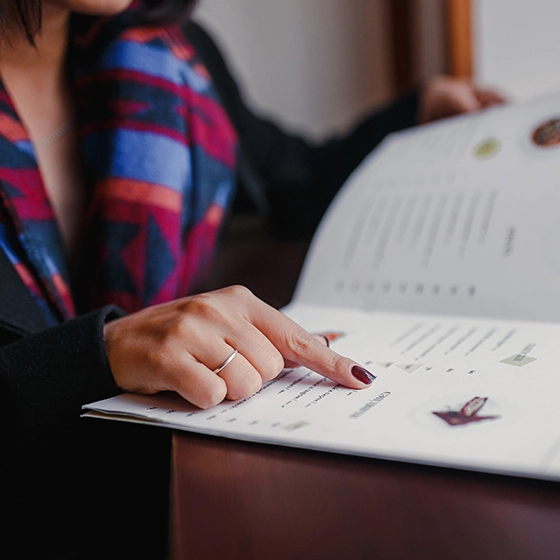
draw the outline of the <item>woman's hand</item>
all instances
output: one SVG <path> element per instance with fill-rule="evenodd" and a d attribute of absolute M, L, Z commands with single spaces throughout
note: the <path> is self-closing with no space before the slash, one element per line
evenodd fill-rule
<path fill-rule="evenodd" d="M 478 110 L 506 102 L 506 98 L 495 90 L 480 88 L 470 80 L 457 78 L 449 76 L 437 76 L 428 80 L 424 86 L 421 94 L 418 118 L 419 123 L 425 123 L 454 115 Z"/>
<path fill-rule="evenodd" d="M 185 298 L 146 309 L 106 324 L 104 332 L 109 364 L 117 385 L 125 391 L 148 394 L 168 390 L 175 391 L 192 403 L 202 408 L 208 408 L 219 403 L 225 398 L 234 400 L 248 397 L 256 392 L 264 382 L 276 377 L 286 365 L 302 365 L 343 385 L 357 389 L 364 388 L 374 380 L 374 376 L 353 361 L 337 354 L 327 347 L 321 338 L 308 333 L 281 313 L 258 299 L 246 287 L 234 286 L 217 291 Z M 215 373 L 235 351 L 239 352 L 221 371 Z"/>

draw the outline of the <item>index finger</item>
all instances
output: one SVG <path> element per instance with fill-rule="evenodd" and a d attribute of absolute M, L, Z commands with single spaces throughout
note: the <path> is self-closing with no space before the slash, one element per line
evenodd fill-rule
<path fill-rule="evenodd" d="M 255 300 L 254 306 L 249 307 L 249 319 L 268 339 L 281 353 L 285 359 L 306 367 L 342 385 L 355 389 L 359 389 L 369 386 L 375 380 L 375 376 L 365 368 L 349 358 L 339 355 L 314 336 L 283 314 L 259 300 Z"/>

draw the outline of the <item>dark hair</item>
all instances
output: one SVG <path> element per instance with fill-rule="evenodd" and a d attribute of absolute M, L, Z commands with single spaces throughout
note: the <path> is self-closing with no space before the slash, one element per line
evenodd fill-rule
<path fill-rule="evenodd" d="M 21 27 L 30 43 L 34 45 L 34 38 L 41 27 L 41 0 L 0 0 L 0 37 L 4 36 L 10 23 L 17 21 Z M 190 16 L 197 0 L 142 0 L 138 15 L 139 21 L 154 24 L 177 23 L 184 23 Z"/>

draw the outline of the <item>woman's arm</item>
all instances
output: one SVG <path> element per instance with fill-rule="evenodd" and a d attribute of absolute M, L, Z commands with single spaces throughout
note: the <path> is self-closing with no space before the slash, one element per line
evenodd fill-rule
<path fill-rule="evenodd" d="M 313 336 L 241 287 L 234 287 L 154 306 L 120 318 L 118 309 L 109 307 L 26 337 L 0 349 L 0 393 L 2 400 L 1 434 L 3 441 L 1 490 L 3 507 L 11 509 L 11 521 L 19 527 L 38 526 L 42 518 L 46 533 L 67 530 L 61 520 L 76 522 L 75 511 L 80 501 L 97 511 L 112 499 L 111 492 L 121 500 L 124 486 L 129 485 L 130 498 L 125 506 L 123 528 L 142 511 L 137 502 L 162 504 L 162 471 L 167 463 L 165 430 L 157 430 L 161 437 L 148 437 L 145 430 L 131 438 L 118 424 L 104 430 L 104 423 L 80 418 L 81 405 L 116 394 L 123 390 L 145 393 L 174 390 L 196 405 L 207 408 L 226 398 L 239 399 L 255 393 L 264 381 L 277 375 L 285 365 L 305 365 L 341 384 L 357 389 L 370 385 L 374 378 L 361 366 L 329 349 L 321 337 Z M 233 350 L 239 352 L 222 371 L 216 372 Z M 96 524 L 104 520 L 100 511 Z M 98 489 L 88 496 L 88 488 Z"/>

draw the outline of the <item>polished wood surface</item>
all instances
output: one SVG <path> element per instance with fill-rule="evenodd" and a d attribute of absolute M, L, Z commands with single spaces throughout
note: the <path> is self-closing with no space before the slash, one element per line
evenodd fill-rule
<path fill-rule="evenodd" d="M 176 431 L 173 438 L 171 547 L 174 560 L 251 560 L 322 559 L 506 560 L 556 560 L 560 558 L 560 484 L 434 468 L 236 441 Z M 307 248 L 307 243 L 283 243 L 270 239 L 253 220 L 244 220 L 233 226 L 221 247 L 217 266 L 209 280 L 209 287 L 218 287 L 230 280 L 247 284 L 257 295 L 280 307 L 289 301 Z"/>
<path fill-rule="evenodd" d="M 507 560 L 551 560 L 560 558 L 560 487 L 556 484 L 432 468 L 233 441 L 185 433 L 174 435 L 173 472 L 173 548 L 175 560 L 205 559 L 252 560 L 321 559 Z"/>

